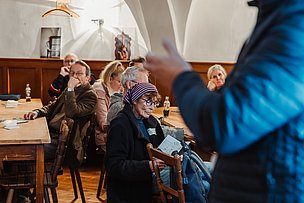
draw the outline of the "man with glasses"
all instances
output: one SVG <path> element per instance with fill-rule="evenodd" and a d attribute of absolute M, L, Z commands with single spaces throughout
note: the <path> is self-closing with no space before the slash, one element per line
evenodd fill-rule
<path fill-rule="evenodd" d="M 74 53 L 70 53 L 65 56 L 63 61 L 63 65 L 60 70 L 60 72 L 57 78 L 53 81 L 48 90 L 48 94 L 52 97 L 58 98 L 67 86 L 67 84 L 69 80 L 69 76 L 70 68 L 75 62 L 79 60 L 78 55 L 77 57 Z M 90 78 L 90 82 L 92 85 L 95 81 L 95 79 L 94 75 L 91 74 Z"/>
<path fill-rule="evenodd" d="M 67 88 L 57 100 L 49 105 L 45 106 L 40 109 L 36 109 L 24 115 L 24 118 L 28 120 L 31 119 L 35 119 L 41 117 L 46 117 L 51 137 L 51 144 L 45 145 L 45 159 L 49 160 L 54 158 L 57 146 L 59 134 L 60 125 L 62 120 L 67 117 L 73 119 L 74 121 L 72 132 L 75 137 L 73 142 L 73 146 L 78 159 L 77 161 L 81 162 L 83 157 L 79 156 L 82 154 L 82 139 L 85 135 L 88 125 L 86 124 L 90 121 L 92 114 L 95 113 L 97 101 L 97 96 L 93 87 L 89 84 L 90 74 L 90 68 L 85 62 L 81 61 L 76 61 L 71 67 L 69 73 L 69 79 L 67 83 Z"/>

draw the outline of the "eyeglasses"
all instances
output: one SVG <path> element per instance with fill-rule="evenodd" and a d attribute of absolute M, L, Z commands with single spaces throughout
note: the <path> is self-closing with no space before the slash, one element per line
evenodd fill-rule
<path fill-rule="evenodd" d="M 148 106 L 152 106 L 153 105 L 155 107 L 159 104 L 158 101 L 154 101 L 151 99 L 147 99 L 147 100 L 142 98 L 139 99 L 143 99 L 141 100 L 145 101 L 146 105 Z"/>
<path fill-rule="evenodd" d="M 70 72 L 69 74 L 70 76 L 74 76 L 76 74 L 77 77 L 79 77 L 85 74 L 82 72 Z"/>

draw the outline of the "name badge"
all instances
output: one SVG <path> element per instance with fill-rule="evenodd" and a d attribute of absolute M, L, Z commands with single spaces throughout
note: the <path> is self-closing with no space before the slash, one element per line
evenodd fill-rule
<path fill-rule="evenodd" d="M 148 128 L 147 131 L 150 136 L 152 135 L 156 135 L 156 129 L 154 128 Z"/>

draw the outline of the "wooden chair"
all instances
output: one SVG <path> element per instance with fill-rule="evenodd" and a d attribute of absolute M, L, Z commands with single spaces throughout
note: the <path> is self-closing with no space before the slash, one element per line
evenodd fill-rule
<path fill-rule="evenodd" d="M 167 154 L 162 152 L 159 150 L 153 147 L 151 143 L 149 143 L 148 145 L 147 143 L 147 148 L 149 155 L 150 159 L 152 160 L 153 164 L 154 171 L 156 176 L 157 184 L 160 194 L 161 201 L 164 203 L 170 202 L 172 201 L 172 197 L 176 197 L 177 198 L 179 203 L 184 203 L 185 201 L 185 197 L 183 187 L 182 170 L 181 163 L 181 159 L 179 155 L 177 154 L 173 156 Z M 161 179 L 160 175 L 160 171 L 155 161 L 155 159 L 160 159 L 164 161 L 168 166 L 172 167 L 175 172 L 175 177 L 177 188 L 178 189 L 175 189 L 169 186 L 165 185 Z"/>
<path fill-rule="evenodd" d="M 101 166 L 101 170 L 100 175 L 99 182 L 97 190 L 96 197 L 98 199 L 102 202 L 105 202 L 106 200 L 106 184 L 105 180 L 106 180 L 104 161 L 105 155 L 106 152 L 102 149 L 98 150 L 98 152 L 101 156 L 102 157 L 101 160 L 102 165 Z M 108 124 L 107 126 L 105 126 L 106 131 L 108 130 L 109 126 Z"/>
<path fill-rule="evenodd" d="M 102 190 L 103 190 L 107 189 L 105 188 L 106 186 L 104 180 L 105 176 L 104 163 L 105 152 L 98 152 L 100 153 L 102 158 L 101 159 L 101 164 L 102 162 L 100 174 L 98 187 L 97 189 L 96 198 L 100 200 L 101 202 L 104 201 L 102 196 L 101 198 L 100 196 L 102 192 Z M 102 151 L 101 149 L 100 151 Z"/>
<path fill-rule="evenodd" d="M 58 199 L 56 189 L 58 185 L 57 177 L 61 170 L 65 155 L 67 146 L 67 142 L 69 138 L 71 126 L 73 125 L 73 120 L 69 119 L 67 120 L 63 120 L 61 124 L 59 137 L 57 149 L 55 158 L 53 162 L 45 162 L 44 183 L 44 198 L 46 203 L 49 203 L 50 201 L 48 190 L 49 188 L 51 192 L 53 202 L 58 202 Z M 28 189 L 35 188 L 36 181 L 35 174 L 35 162 L 25 162 L 19 161 L 14 163 L 10 168 L 17 169 L 10 172 L 3 172 L 3 174 L 0 178 L 0 187 L 9 191 L 8 193 L 6 202 L 12 202 L 14 194 L 14 189 Z M 19 170 L 23 168 L 25 170 Z M 31 199 L 33 199 L 34 194 Z"/>
<path fill-rule="evenodd" d="M 74 194 L 74 198 L 73 202 L 78 199 L 78 189 L 82 200 L 82 203 L 84 203 L 86 202 L 82 184 L 79 168 L 80 167 L 69 166 L 70 173 L 72 181 L 73 188 Z M 95 133 L 95 121 L 96 117 L 95 114 L 92 114 L 89 123 L 90 121 L 89 125 L 86 135 L 83 140 L 83 149 L 85 154 L 84 155 L 84 162 L 85 162 L 87 158 L 87 154 L 86 153 L 89 143 L 90 138 L 92 133 Z"/>

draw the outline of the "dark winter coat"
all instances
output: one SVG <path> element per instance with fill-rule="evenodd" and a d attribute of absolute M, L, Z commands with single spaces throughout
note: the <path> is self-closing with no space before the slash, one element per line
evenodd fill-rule
<path fill-rule="evenodd" d="M 151 142 L 155 148 L 161 143 L 164 138 L 164 136 L 158 121 L 151 115 L 148 119 L 144 119 L 145 128 L 156 128 L 156 134 L 150 135 L 150 141 L 148 141 L 144 136 L 137 126 L 136 120 L 131 107 L 129 104 L 125 104 L 124 109 L 118 113 L 118 114 L 111 122 L 108 133 L 107 150 L 105 160 L 108 181 L 107 184 L 107 198 L 108 202 L 139 202 L 143 203 L 147 202 L 151 202 L 152 194 L 152 173 L 149 164 L 149 156 L 146 147 L 146 145 Z"/>

